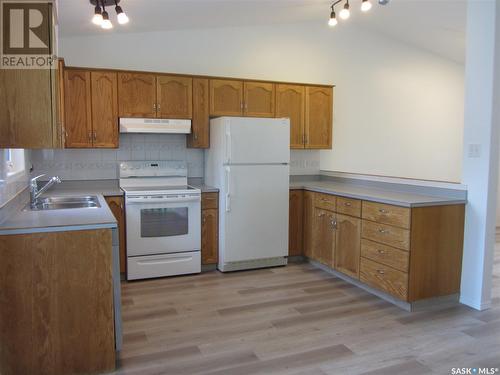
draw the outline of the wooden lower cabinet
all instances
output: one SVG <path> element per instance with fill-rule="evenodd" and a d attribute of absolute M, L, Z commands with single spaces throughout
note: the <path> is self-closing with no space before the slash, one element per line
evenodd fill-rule
<path fill-rule="evenodd" d="M 111 229 L 71 231 L 0 236 L 0 371 L 1 375 L 70 374 L 106 373 L 115 369 L 115 348 L 112 263 L 112 238 Z"/>
<path fill-rule="evenodd" d="M 106 196 L 105 199 L 109 207 L 116 219 L 118 223 L 119 236 L 120 272 L 125 274 L 126 270 L 127 259 L 126 250 L 126 226 L 125 215 L 124 196 Z"/>
<path fill-rule="evenodd" d="M 303 238 L 304 248 L 304 256 L 312 259 L 313 241 L 314 213 L 314 197 L 315 193 L 308 191 L 304 191 L 303 196 L 304 213 L 303 214 L 303 232 L 304 240 Z"/>
<path fill-rule="evenodd" d="M 409 303 L 426 299 L 457 294 L 460 290 L 465 208 L 465 204 L 409 208 L 333 196 L 327 194 L 303 191 L 303 255 L 395 297 Z M 290 200 L 290 223 L 298 223 L 300 214 L 296 208 L 299 204 L 294 200 Z M 293 194 L 299 197 L 298 191 L 294 189 Z M 290 233 L 291 240 L 294 233 Z"/>
<path fill-rule="evenodd" d="M 304 194 L 302 190 L 291 190 L 289 194 L 289 247 L 288 256 L 298 256 L 303 254 L 303 247 L 304 243 L 303 238 L 303 231 L 304 201 Z"/>
<path fill-rule="evenodd" d="M 335 213 L 315 207 L 314 212 L 313 230 L 312 231 L 313 240 L 312 259 L 331 267 L 333 263 L 335 247 L 335 239 L 336 235 L 335 226 Z"/>
<path fill-rule="evenodd" d="M 360 250 L 361 228 L 361 219 L 340 214 L 336 214 L 336 240 L 335 253 L 334 268 L 339 271 L 344 273 L 356 279 L 360 278 L 359 277 Z"/>
<path fill-rule="evenodd" d="M 201 226 L 202 230 L 201 237 L 201 251 L 202 265 L 217 264 L 218 260 L 219 226 L 218 201 L 218 193 L 203 193 L 202 196 Z"/>

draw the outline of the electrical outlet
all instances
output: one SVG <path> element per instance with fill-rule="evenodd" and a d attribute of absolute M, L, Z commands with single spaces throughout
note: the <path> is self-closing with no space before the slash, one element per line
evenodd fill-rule
<path fill-rule="evenodd" d="M 481 157 L 481 145 L 479 144 L 469 144 L 468 147 L 468 157 L 471 158 L 477 158 Z"/>

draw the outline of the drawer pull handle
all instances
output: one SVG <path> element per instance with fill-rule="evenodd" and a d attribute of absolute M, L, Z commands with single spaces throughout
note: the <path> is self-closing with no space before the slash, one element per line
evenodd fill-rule
<path fill-rule="evenodd" d="M 386 230 L 381 228 L 377 230 L 379 231 L 378 232 L 382 234 L 388 233 L 388 230 Z"/>
<path fill-rule="evenodd" d="M 387 210 L 383 209 L 379 209 L 379 212 L 383 214 L 388 214 L 389 212 Z"/>
<path fill-rule="evenodd" d="M 318 214 L 318 217 L 322 217 L 325 216 L 325 213 L 322 213 Z"/>
<path fill-rule="evenodd" d="M 377 270 L 378 273 L 382 275 L 386 274 L 385 273 L 385 271 L 383 270 Z"/>
<path fill-rule="evenodd" d="M 378 253 L 381 254 L 385 254 L 385 251 L 383 250 L 378 250 Z"/>
<path fill-rule="evenodd" d="M 345 202 L 344 205 L 348 207 L 351 207 L 353 205 L 349 202 Z"/>

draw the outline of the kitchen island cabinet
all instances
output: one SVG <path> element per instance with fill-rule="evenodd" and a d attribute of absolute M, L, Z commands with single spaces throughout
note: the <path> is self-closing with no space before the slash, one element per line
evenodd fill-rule
<path fill-rule="evenodd" d="M 62 374 L 85 374 L 112 371 L 115 367 L 115 340 L 114 323 L 112 229 L 107 229 L 5 235 L 0 236 L 0 371 L 1 375 Z"/>

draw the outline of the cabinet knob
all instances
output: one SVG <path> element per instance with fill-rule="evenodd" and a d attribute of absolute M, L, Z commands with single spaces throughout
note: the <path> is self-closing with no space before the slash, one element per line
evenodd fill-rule
<path fill-rule="evenodd" d="M 153 112 L 156 112 L 156 103 L 154 103 L 153 106 Z"/>
<path fill-rule="evenodd" d="M 379 270 L 381 269 L 377 270 L 378 273 L 383 275 L 384 273 L 385 275 L 385 271 L 383 270 Z"/>
<path fill-rule="evenodd" d="M 95 130 L 93 134 L 94 141 L 98 140 L 97 139 L 97 134 Z"/>
<path fill-rule="evenodd" d="M 194 139 L 197 140 L 198 140 L 198 136 L 195 132 L 194 134 Z"/>
<path fill-rule="evenodd" d="M 383 209 L 379 209 L 379 212 L 383 214 L 387 214 L 389 212 L 387 210 Z"/>
<path fill-rule="evenodd" d="M 92 140 L 92 132 L 89 132 L 88 135 L 88 139 L 90 143 Z"/>
<path fill-rule="evenodd" d="M 159 113 L 161 109 L 161 105 L 159 102 L 157 105 L 157 110 Z"/>
<path fill-rule="evenodd" d="M 345 202 L 344 205 L 348 207 L 351 207 L 353 205 L 349 202 Z"/>
<path fill-rule="evenodd" d="M 381 254 L 385 254 L 385 251 L 384 250 L 380 250 L 379 248 L 378 253 Z"/>

